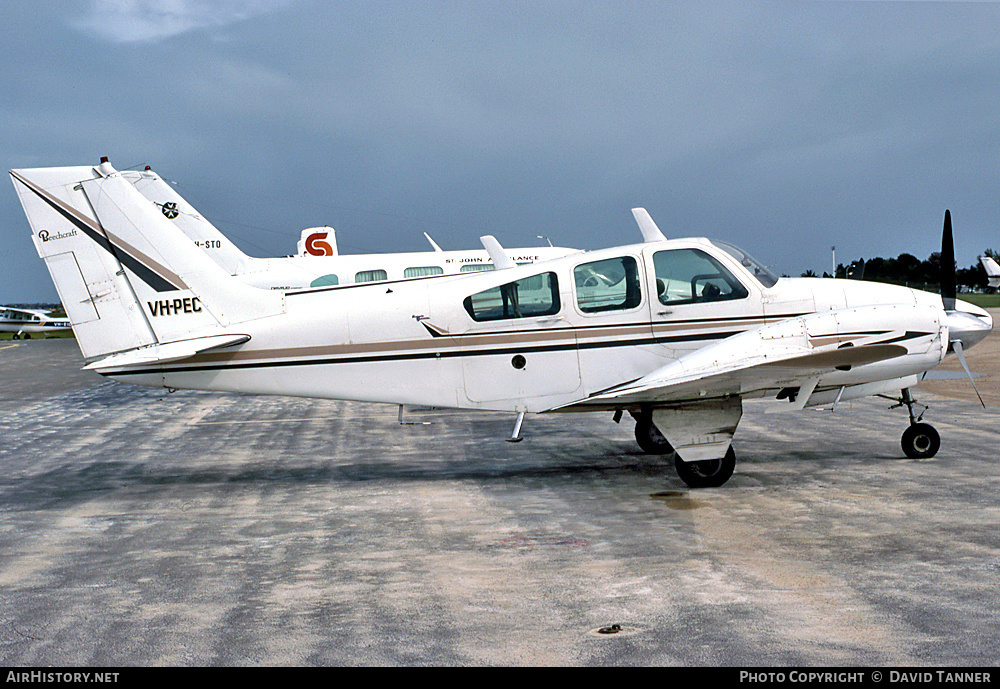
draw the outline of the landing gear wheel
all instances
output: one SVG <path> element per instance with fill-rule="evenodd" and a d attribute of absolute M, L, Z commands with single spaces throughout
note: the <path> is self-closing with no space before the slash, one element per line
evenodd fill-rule
<path fill-rule="evenodd" d="M 672 446 L 651 421 L 637 420 L 635 428 L 635 436 L 636 440 L 643 451 L 650 454 L 670 454 L 673 450 Z"/>
<path fill-rule="evenodd" d="M 901 446 L 907 457 L 914 459 L 932 458 L 940 448 L 940 436 L 932 425 L 925 423 L 915 423 L 907 428 L 904 432 L 901 439 Z"/>
<path fill-rule="evenodd" d="M 724 458 L 720 459 L 688 462 L 683 460 L 678 456 L 675 460 L 675 468 L 680 478 L 691 488 L 718 487 L 724 485 L 734 472 L 736 460 L 734 449 L 730 446 Z"/>

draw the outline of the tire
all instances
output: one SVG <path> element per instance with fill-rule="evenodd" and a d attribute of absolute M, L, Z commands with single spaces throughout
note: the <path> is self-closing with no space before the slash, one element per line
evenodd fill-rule
<path fill-rule="evenodd" d="M 940 436 L 932 425 L 925 423 L 916 423 L 908 427 L 904 432 L 901 439 L 901 446 L 906 456 L 912 459 L 921 459 L 933 457 L 940 448 Z"/>
<path fill-rule="evenodd" d="M 635 428 L 635 438 L 641 449 L 648 454 L 669 454 L 674 451 L 671 445 L 651 421 L 637 421 Z"/>
<path fill-rule="evenodd" d="M 675 468 L 680 478 L 691 488 L 719 487 L 726 483 L 734 472 L 736 461 L 734 448 L 730 447 L 723 459 L 686 462 L 678 456 L 675 460 Z"/>

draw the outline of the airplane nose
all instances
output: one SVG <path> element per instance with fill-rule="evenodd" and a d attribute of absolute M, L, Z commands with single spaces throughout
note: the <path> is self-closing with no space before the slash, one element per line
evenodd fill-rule
<path fill-rule="evenodd" d="M 992 331 L 993 321 L 989 313 L 984 310 L 973 307 L 976 312 L 952 310 L 947 311 L 943 320 L 944 324 L 948 327 L 949 341 L 961 341 L 963 348 L 968 349 L 984 339 Z"/>

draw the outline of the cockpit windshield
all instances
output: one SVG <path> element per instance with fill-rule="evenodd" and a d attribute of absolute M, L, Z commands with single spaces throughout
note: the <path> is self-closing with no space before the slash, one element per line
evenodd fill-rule
<path fill-rule="evenodd" d="M 758 261 L 742 250 L 734 246 L 727 243 L 715 240 L 711 240 L 714 245 L 725 251 L 738 261 L 753 275 L 758 282 L 766 288 L 772 287 L 778 281 L 779 277 Z"/>

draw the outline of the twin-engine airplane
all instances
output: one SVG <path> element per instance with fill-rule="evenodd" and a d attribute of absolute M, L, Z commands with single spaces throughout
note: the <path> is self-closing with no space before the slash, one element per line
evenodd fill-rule
<path fill-rule="evenodd" d="M 11 176 L 31 226 L 36 247 L 53 277 L 89 368 L 116 380 L 145 385 L 517 412 L 514 439 L 518 438 L 524 413 L 605 411 L 635 417 L 637 440 L 647 452 L 675 452 L 675 468 L 690 487 L 722 486 L 736 466 L 732 440 L 747 398 L 768 398 L 788 410 L 898 392 L 911 417 L 901 444 L 909 457 L 932 457 L 941 443 L 935 430 L 915 416 L 909 388 L 953 351 L 965 364 L 964 351 L 988 335 L 993 323 L 986 311 L 955 299 L 954 270 L 943 282 L 943 296 L 902 287 L 851 280 L 778 278 L 740 249 L 700 238 L 666 240 L 644 209 L 633 209 L 645 241 L 518 267 L 491 236 L 483 238 L 497 271 L 286 291 L 255 288 L 232 275 L 198 247 L 108 162 L 94 168 L 13 169 Z M 943 265 L 952 267 L 950 215 L 946 213 Z"/>
<path fill-rule="evenodd" d="M 339 254 L 335 231 L 329 227 L 314 227 L 302 231 L 297 255 L 271 258 L 257 258 L 246 255 L 155 172 L 148 167 L 142 171 L 121 171 L 122 177 L 129 182 L 168 219 L 230 274 L 253 286 L 286 291 L 298 289 L 489 270 L 496 268 L 486 250 L 444 251 L 427 236 L 434 250 L 419 252 L 362 254 Z M 575 253 L 575 249 L 550 246 L 508 249 L 505 255 L 517 264 L 526 264 Z M 93 167 L 62 168 L 64 177 L 93 177 Z"/>

